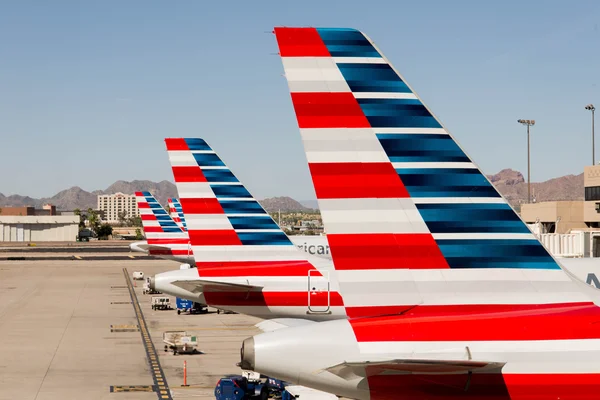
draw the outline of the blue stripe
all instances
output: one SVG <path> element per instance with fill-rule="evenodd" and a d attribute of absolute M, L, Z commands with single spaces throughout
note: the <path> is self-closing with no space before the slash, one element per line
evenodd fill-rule
<path fill-rule="evenodd" d="M 279 229 L 279 227 L 272 218 L 268 215 L 252 217 L 228 217 L 228 218 L 234 229 Z"/>
<path fill-rule="evenodd" d="M 167 211 L 161 207 L 159 208 L 151 208 L 153 214 L 158 215 L 168 215 Z"/>
<path fill-rule="evenodd" d="M 202 171 L 204 175 L 208 182 L 239 182 L 238 180 L 229 169 L 219 169 L 215 170 L 204 170 Z"/>
<path fill-rule="evenodd" d="M 236 214 L 240 213 L 249 214 L 267 214 L 257 201 L 250 201 L 220 200 L 219 202 L 223 209 L 226 214 Z"/>
<path fill-rule="evenodd" d="M 166 222 L 172 221 L 172 218 L 167 214 L 165 215 L 157 215 L 155 216 L 158 221 L 168 221 Z"/>
<path fill-rule="evenodd" d="M 390 127 L 413 128 L 441 128 L 441 126 L 418 99 L 357 99 L 358 102 L 363 112 L 367 118 L 371 126 L 375 128 Z"/>
<path fill-rule="evenodd" d="M 220 185 L 214 184 L 210 185 L 217 198 L 252 198 L 252 195 L 248 192 L 244 186 L 240 185 Z"/>
<path fill-rule="evenodd" d="M 197 163 L 200 167 L 209 166 L 226 166 L 223 162 L 216 154 L 212 153 L 194 153 L 193 155 Z"/>
<path fill-rule="evenodd" d="M 170 228 L 172 227 L 170 227 L 163 228 L 163 230 L 165 233 L 178 233 L 182 232 L 180 228 L 178 227 Z"/>
<path fill-rule="evenodd" d="M 198 138 L 186 138 L 184 140 L 188 146 L 189 150 L 212 150 L 208 144 L 202 139 Z"/>
<path fill-rule="evenodd" d="M 469 159 L 450 136 L 446 134 L 376 134 L 389 159 L 393 162 L 470 162 Z"/>
<path fill-rule="evenodd" d="M 143 191 L 141 192 L 143 196 L 147 197 L 148 196 L 152 196 L 150 192 L 146 191 Z"/>
<path fill-rule="evenodd" d="M 337 65 L 352 92 L 384 92 L 407 93 L 412 93 L 408 87 L 388 64 L 366 64 L 338 63 Z"/>
<path fill-rule="evenodd" d="M 292 245 L 292 244 L 286 235 L 282 232 L 247 232 L 249 233 L 241 232 L 236 232 L 243 245 Z"/>
<path fill-rule="evenodd" d="M 451 268 L 502 268 L 535 269 L 561 269 L 558 265 L 536 239 L 510 240 L 504 240 L 484 239 L 480 240 L 464 239 L 453 239 L 449 240 L 435 240 Z"/>
<path fill-rule="evenodd" d="M 381 56 L 364 36 L 361 32 L 353 29 L 335 28 L 317 28 L 317 31 L 327 48 L 332 57 L 376 57 L 380 58 Z"/>
<path fill-rule="evenodd" d="M 420 169 L 398 168 L 396 170 L 411 197 L 501 197 L 492 185 L 490 185 L 487 179 L 482 175 L 478 169 L 446 168 L 424 168 Z"/>
<path fill-rule="evenodd" d="M 526 226 L 517 216 L 508 204 L 503 203 L 501 204 L 418 204 L 416 205 L 423 219 L 432 233 L 531 233 Z"/>

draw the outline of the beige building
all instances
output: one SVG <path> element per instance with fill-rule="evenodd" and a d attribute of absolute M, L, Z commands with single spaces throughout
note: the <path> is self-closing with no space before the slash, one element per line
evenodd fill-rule
<path fill-rule="evenodd" d="M 110 195 L 98 195 L 98 205 L 97 209 L 103 212 L 105 220 L 109 223 L 115 223 L 119 222 L 119 214 L 124 211 L 126 212 L 126 219 L 135 216 L 139 216 L 139 211 L 138 209 L 135 195 L 131 195 L 120 193 Z"/>
<path fill-rule="evenodd" d="M 572 230 L 582 230 L 600 228 L 600 165 L 584 167 L 584 201 L 562 201 L 544 202 L 528 204 L 522 204 L 521 209 L 521 216 L 524 221 L 528 223 L 534 223 L 539 222 L 542 226 L 545 233 L 568 233 Z"/>
<path fill-rule="evenodd" d="M 76 241 L 79 229 L 79 217 L 74 215 L 0 215 L 0 242 L 22 242 L 67 241 L 72 242 Z"/>

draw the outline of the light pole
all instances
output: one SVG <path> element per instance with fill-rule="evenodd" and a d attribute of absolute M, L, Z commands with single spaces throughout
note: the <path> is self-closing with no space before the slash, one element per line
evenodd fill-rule
<path fill-rule="evenodd" d="M 590 110 L 592 114 L 592 165 L 595 165 L 595 143 L 594 124 L 594 120 L 595 108 L 593 104 L 589 104 L 585 106 L 585 110 Z"/>
<path fill-rule="evenodd" d="M 528 203 L 531 203 L 530 176 L 530 126 L 536 125 L 535 124 L 535 120 L 529 120 L 519 119 L 518 122 L 519 123 L 527 126 L 527 160 L 528 190 Z"/>

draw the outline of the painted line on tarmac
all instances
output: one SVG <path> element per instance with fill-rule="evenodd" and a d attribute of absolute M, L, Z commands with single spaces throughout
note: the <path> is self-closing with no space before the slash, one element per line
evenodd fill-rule
<path fill-rule="evenodd" d="M 73 255 L 69 256 L 59 256 L 55 257 L 47 256 L 31 256 L 0 257 L 0 261 L 81 261 L 100 261 L 133 260 L 159 260 L 160 258 L 154 256 L 148 255 L 137 257 L 127 255 L 105 256 L 107 255 L 91 256 L 85 256 L 85 260 L 82 256 Z"/>
<path fill-rule="evenodd" d="M 169 387 L 158 357 L 147 326 L 145 320 L 143 313 L 140 306 L 129 274 L 127 268 L 123 268 L 124 275 L 138 323 L 143 345 L 146 352 L 148 362 L 154 383 L 153 389 L 154 388 L 159 400 L 173 400 Z"/>

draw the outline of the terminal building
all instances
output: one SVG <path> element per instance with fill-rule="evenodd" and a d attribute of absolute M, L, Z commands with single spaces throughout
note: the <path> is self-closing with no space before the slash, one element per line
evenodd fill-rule
<path fill-rule="evenodd" d="M 137 205 L 136 196 L 120 193 L 110 194 L 112 195 L 98 195 L 98 204 L 97 209 L 103 213 L 105 221 L 109 223 L 115 223 L 119 222 L 119 216 L 122 212 L 126 212 L 126 218 L 134 217 L 140 215 Z"/>
<path fill-rule="evenodd" d="M 581 236 L 585 256 L 600 256 L 600 165 L 584 167 L 584 200 L 574 201 L 554 201 L 525 204 L 521 205 L 521 217 L 526 223 L 535 225 L 538 229 L 538 235 L 551 234 L 559 234 L 563 235 L 574 234 Z"/>
<path fill-rule="evenodd" d="M 79 229 L 79 217 L 70 213 L 72 215 L 59 215 L 54 205 L 44 205 L 42 209 L 36 209 L 32 207 L 0 207 L 0 242 L 43 242 L 47 241 L 70 242 L 76 241 Z"/>

